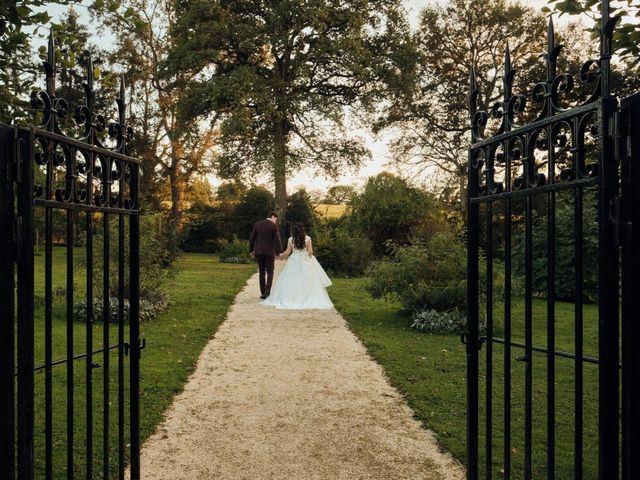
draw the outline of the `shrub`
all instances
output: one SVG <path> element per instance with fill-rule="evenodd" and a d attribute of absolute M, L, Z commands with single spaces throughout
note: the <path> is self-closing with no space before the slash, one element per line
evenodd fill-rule
<path fill-rule="evenodd" d="M 317 220 L 317 216 L 315 212 L 309 195 L 303 187 L 296 192 L 289 196 L 287 200 L 287 211 L 286 216 L 287 226 L 286 237 L 290 236 L 290 223 L 299 222 L 303 224 L 308 234 L 314 234 Z"/>
<path fill-rule="evenodd" d="M 314 253 L 318 260 L 325 269 L 334 275 L 353 276 L 362 275 L 373 258 L 372 242 L 359 232 L 352 232 L 343 227 L 331 228 L 325 224 L 325 228 L 319 229 L 314 237 Z"/>
<path fill-rule="evenodd" d="M 416 233 L 421 230 L 428 231 L 425 225 L 425 220 L 430 209 L 434 209 L 436 204 L 427 192 L 411 186 L 403 179 L 389 173 L 382 173 L 374 177 L 369 178 L 363 192 L 353 197 L 350 203 L 352 223 L 363 232 L 373 243 L 373 250 L 376 255 L 388 254 L 387 243 L 390 241 L 397 245 L 404 245 L 411 244 L 418 240 Z"/>
<path fill-rule="evenodd" d="M 223 226 L 225 222 L 224 210 L 217 206 L 197 204 L 192 207 L 187 214 L 180 244 L 181 249 L 186 252 L 209 253 L 214 252 L 219 250 L 228 233 L 223 231 Z"/>
<path fill-rule="evenodd" d="M 462 332 L 467 318 L 457 310 L 449 312 L 441 312 L 431 309 L 426 309 L 416 313 L 412 318 L 411 328 L 427 333 L 449 334 Z"/>
<path fill-rule="evenodd" d="M 254 261 L 249 254 L 249 242 L 246 240 L 241 240 L 234 234 L 232 242 L 224 242 L 219 253 L 221 262 L 228 263 L 243 263 L 248 264 Z"/>
<path fill-rule="evenodd" d="M 167 295 L 163 288 L 163 282 L 175 273 L 172 264 L 174 256 L 168 247 L 166 238 L 160 231 L 156 218 L 152 216 L 140 216 L 140 289 L 141 311 L 143 302 L 148 302 L 150 311 L 155 309 L 154 305 L 163 305 L 168 302 Z M 119 294 L 118 271 L 118 222 L 112 221 L 110 227 L 110 233 L 109 292 L 111 297 L 118 298 Z M 97 228 L 93 238 L 94 256 L 93 281 L 94 285 L 94 292 L 102 292 L 103 276 L 102 256 L 104 241 L 102 229 Z M 129 230 L 125 227 L 125 265 L 129 265 Z M 125 300 L 130 300 L 130 291 L 129 276 L 125 274 L 124 295 Z M 82 257 L 77 266 L 86 265 L 86 258 Z M 80 304 L 77 304 L 78 310 L 82 311 Z M 84 309 L 86 313 L 86 304 Z"/>
<path fill-rule="evenodd" d="M 557 195 L 556 210 L 556 272 L 555 285 L 557 300 L 575 301 L 575 224 L 574 195 L 570 193 L 562 193 Z M 585 194 L 583 205 L 583 289 L 584 301 L 598 301 L 598 223 L 597 200 L 594 194 Z M 547 211 L 534 211 L 532 222 L 533 229 L 532 244 L 533 255 L 532 264 L 533 277 L 532 281 L 533 291 L 540 295 L 546 295 L 547 285 Z M 516 229 L 512 253 L 513 271 L 516 287 L 523 288 L 521 284 L 525 275 L 525 245 L 524 226 L 522 222 Z"/>
<path fill-rule="evenodd" d="M 373 298 L 384 298 L 400 301 L 405 310 L 413 312 L 431 309 L 441 312 L 457 310 L 466 311 L 466 250 L 463 241 L 448 231 L 435 234 L 429 243 L 409 246 L 388 245 L 391 253 L 390 258 L 375 263 L 366 271 L 369 278 L 365 288 Z M 480 274 L 480 292 L 484 292 L 485 274 Z M 480 261 L 481 271 L 483 266 Z"/>
<path fill-rule="evenodd" d="M 466 327 L 466 316 L 456 309 L 449 311 L 441 312 L 431 309 L 426 309 L 414 314 L 412 318 L 411 328 L 427 333 L 442 334 L 459 334 L 464 332 Z M 486 326 L 483 320 L 480 320 L 479 330 L 484 331 Z"/>
<path fill-rule="evenodd" d="M 235 207 L 233 214 L 234 222 L 233 231 L 239 238 L 248 239 L 251 233 L 253 226 L 257 221 L 265 219 L 269 211 L 273 210 L 274 204 L 274 197 L 272 193 L 264 187 L 258 186 L 251 186 L 244 194 L 241 200 Z"/>
<path fill-rule="evenodd" d="M 167 308 L 169 304 L 168 298 L 165 294 L 152 300 L 141 299 L 139 306 L 139 318 L 141 322 L 146 322 L 151 320 Z M 74 320 L 85 322 L 87 318 L 87 300 L 82 300 L 74 305 Z M 104 309 L 102 299 L 94 299 L 93 304 L 93 317 L 95 322 L 102 322 L 104 317 Z M 119 304 L 117 298 L 111 298 L 109 302 L 109 323 L 118 323 L 118 316 Z M 130 318 L 130 303 L 128 299 L 124 299 L 124 319 L 127 324 Z"/>

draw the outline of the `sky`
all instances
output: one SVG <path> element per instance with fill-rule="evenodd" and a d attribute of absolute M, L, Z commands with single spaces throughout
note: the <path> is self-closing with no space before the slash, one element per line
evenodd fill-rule
<path fill-rule="evenodd" d="M 304 187 L 309 191 L 319 190 L 323 191 L 335 184 L 346 184 L 361 186 L 368 177 L 375 175 L 385 170 L 396 171 L 391 161 L 388 145 L 392 138 L 390 133 L 376 138 L 365 129 L 356 129 L 353 133 L 363 138 L 371 153 L 371 157 L 368 161 L 364 162 L 358 171 L 348 173 L 336 179 L 328 179 L 318 175 L 313 171 L 302 171 L 290 177 L 288 184 L 289 191 L 294 191 L 300 187 Z M 436 0 L 403 0 L 409 13 L 409 19 L 412 26 L 417 27 L 419 12 L 426 6 L 443 2 Z M 541 8 L 547 4 L 547 0 L 527 0 L 523 2 L 533 7 Z M 67 11 L 65 7 L 57 6 L 49 10 L 55 18 Z M 215 187 L 221 181 L 213 175 L 209 175 L 209 180 Z M 258 179 L 258 183 L 269 184 L 269 179 L 267 177 Z M 81 17 L 86 17 L 83 7 L 78 9 Z M 425 177 L 417 179 L 419 181 L 428 181 Z M 560 24 L 568 18 L 560 18 Z M 84 20 L 89 23 L 88 17 Z"/>

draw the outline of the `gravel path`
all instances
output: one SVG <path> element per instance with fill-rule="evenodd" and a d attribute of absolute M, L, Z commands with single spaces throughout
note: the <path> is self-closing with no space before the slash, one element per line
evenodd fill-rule
<path fill-rule="evenodd" d="M 389 385 L 380 366 L 371 360 L 363 346 L 347 327 L 344 319 L 335 311 L 295 311 L 277 310 L 259 305 L 257 279 L 255 274 L 237 298 L 225 321 L 201 354 L 195 371 L 168 411 L 156 432 L 145 444 L 142 451 L 143 479 L 156 480 L 270 479 L 319 480 L 366 479 L 463 480 L 464 469 L 449 456 L 439 451 L 432 433 L 421 428 L 400 394 Z"/>

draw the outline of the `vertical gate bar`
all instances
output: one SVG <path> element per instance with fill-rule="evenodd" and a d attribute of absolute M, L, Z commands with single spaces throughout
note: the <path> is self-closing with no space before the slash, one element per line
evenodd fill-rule
<path fill-rule="evenodd" d="M 0 125 L 0 285 L 0 478 L 11 480 L 15 479 L 15 319 L 14 315 L 15 303 L 15 246 L 11 233 L 14 229 L 15 213 L 13 182 L 10 178 L 10 173 L 15 162 L 14 153 L 15 129 Z"/>
<path fill-rule="evenodd" d="M 510 480 L 511 476 L 511 358 L 511 264 L 512 202 L 510 198 L 505 200 L 505 218 L 504 222 L 505 248 L 504 270 L 505 274 L 504 315 L 504 337 L 505 337 L 503 362 L 504 364 L 504 395 L 503 399 L 504 417 L 504 433 L 503 458 L 504 480 Z M 511 161 L 508 154 L 506 158 L 505 186 L 507 191 L 511 191 Z"/>
<path fill-rule="evenodd" d="M 119 213 L 118 220 L 118 346 L 118 446 L 119 480 L 124 480 L 125 474 L 125 386 L 124 372 L 125 340 L 124 330 L 125 320 L 125 216 Z M 126 132 L 126 97 L 124 76 L 121 76 L 119 97 L 117 101 L 119 109 L 119 123 L 125 134 L 119 143 L 118 148 L 121 154 L 127 155 Z M 120 208 L 124 208 L 125 200 L 124 192 L 125 188 L 125 178 L 126 164 L 120 160 L 119 167 L 117 202 Z"/>
<path fill-rule="evenodd" d="M 110 247 L 109 224 L 109 214 L 104 212 L 103 217 L 103 350 L 103 456 L 103 479 L 109 480 L 109 440 L 110 410 L 109 406 L 110 396 L 110 365 L 109 361 L 110 351 L 109 347 L 110 343 L 109 332 L 110 320 Z"/>
<path fill-rule="evenodd" d="M 492 402 L 493 388 L 493 379 L 492 375 L 493 369 L 493 202 L 487 203 L 487 223 L 486 228 L 487 250 L 487 254 L 486 280 L 487 284 L 486 311 L 486 334 L 487 338 L 486 347 L 486 440 L 486 479 L 492 478 L 492 469 L 493 457 L 492 453 L 493 435 L 493 430 L 492 426 L 493 420 Z"/>
<path fill-rule="evenodd" d="M 34 131 L 30 130 L 20 130 L 19 137 L 21 152 L 19 165 L 21 181 L 18 185 L 18 233 L 19 237 L 17 306 L 18 316 L 18 351 L 17 368 L 18 372 L 17 387 L 17 444 L 18 480 L 33 480 L 34 476 L 34 330 L 34 295 L 33 208 L 33 151 Z"/>
<path fill-rule="evenodd" d="M 640 476 L 640 467 L 633 455 L 640 451 L 640 380 L 638 376 L 640 369 L 640 349 L 634 347 L 635 339 L 640 337 L 640 325 L 637 320 L 640 315 L 637 300 L 640 296 L 640 283 L 637 279 L 637 273 L 640 269 L 640 257 L 637 253 L 640 249 L 640 235 L 633 233 L 633 225 L 640 226 L 640 195 L 637 188 L 640 183 L 640 169 L 636 168 L 639 160 L 640 138 L 637 134 L 640 129 L 640 93 L 622 100 L 623 138 L 618 147 L 622 149 L 622 210 L 621 215 L 624 229 L 622 236 L 622 396 L 622 480 L 634 480 Z"/>
<path fill-rule="evenodd" d="M 527 194 L 526 199 L 525 222 L 525 333 L 525 415 L 524 424 L 525 432 L 524 436 L 525 450 L 525 469 L 524 476 L 525 480 L 531 480 L 532 476 L 532 390 L 533 386 L 532 369 L 533 360 L 532 341 L 532 227 L 532 196 Z M 527 161 L 533 163 L 533 157 Z M 531 172 L 527 177 L 531 180 Z"/>
<path fill-rule="evenodd" d="M 93 275 L 93 213 L 88 211 L 86 214 L 86 236 L 87 240 L 86 249 L 86 299 L 87 303 L 86 336 L 86 363 L 85 368 L 86 382 L 86 442 L 87 446 L 86 453 L 86 474 L 87 480 L 91 480 L 93 476 L 93 370 Z M 89 169 L 92 170 L 93 159 Z"/>
<path fill-rule="evenodd" d="M 74 231 L 74 213 L 72 209 L 67 210 L 66 235 L 66 356 L 67 360 L 66 365 L 67 390 L 66 395 L 67 429 L 66 433 L 67 451 L 67 480 L 73 480 L 74 476 L 74 364 L 73 360 L 74 354 L 74 245 L 75 238 Z"/>
<path fill-rule="evenodd" d="M 130 217 L 130 249 L 129 253 L 130 263 L 130 378 L 130 432 L 131 454 L 131 480 L 140 480 L 140 448 L 139 425 L 139 384 L 140 378 L 139 373 L 140 351 L 139 312 L 139 269 L 140 265 L 139 246 L 139 217 L 136 211 Z M 136 171 L 131 173 L 135 177 L 134 182 L 138 182 L 137 166 L 135 166 Z M 137 209 L 137 188 L 136 188 L 134 200 Z"/>
<path fill-rule="evenodd" d="M 548 194 L 547 217 L 547 309 L 547 343 L 548 347 L 547 360 L 547 479 L 555 480 L 555 355 L 551 352 L 555 352 L 555 267 L 556 257 L 555 240 L 556 220 L 555 216 L 556 196 L 553 191 Z M 552 145 L 550 148 L 549 173 L 551 179 L 555 171 L 555 152 Z"/>
<path fill-rule="evenodd" d="M 85 366 L 86 402 L 85 408 L 86 414 L 86 476 L 87 480 L 91 480 L 93 476 L 93 332 L 94 312 L 93 305 L 94 301 L 93 294 L 93 215 L 92 211 L 87 211 L 85 221 L 86 243 L 86 297 L 87 307 L 86 330 L 86 362 Z M 93 176 L 95 165 L 95 156 L 93 152 L 89 152 L 89 156 L 87 174 L 87 203 L 92 204 L 94 200 L 93 195 Z M 93 67 L 90 61 L 89 73 L 90 83 L 92 83 Z M 93 133 L 90 139 L 93 140 Z"/>
<path fill-rule="evenodd" d="M 53 227 L 52 216 L 52 208 L 45 207 L 45 318 L 44 326 L 45 332 L 45 479 L 51 480 L 53 475 L 52 454 L 53 447 L 52 416 L 52 302 L 52 231 Z M 46 171 L 45 198 L 49 201 L 52 197 L 52 189 L 54 168 L 53 167 L 53 156 L 56 152 L 49 152 L 47 160 Z"/>
<path fill-rule="evenodd" d="M 555 355 L 550 352 L 555 352 L 555 289 L 556 255 L 555 233 L 556 227 L 556 191 L 549 191 L 547 198 L 547 346 L 548 350 L 547 357 L 547 480 L 555 480 Z M 547 40 L 548 49 L 547 56 L 547 92 L 552 90 L 557 71 L 557 58 L 555 52 L 555 38 L 553 18 L 549 17 Z M 548 140 L 548 167 L 547 176 L 549 183 L 554 184 L 556 179 L 556 143 L 555 134 L 561 132 L 554 132 L 553 126 L 549 126 L 546 133 Z M 549 116 L 555 112 L 551 97 L 547 97 L 547 112 Z"/>
<path fill-rule="evenodd" d="M 124 480 L 125 472 L 125 401 L 124 354 L 125 356 L 124 345 L 125 340 L 124 331 L 124 324 L 125 320 L 124 307 L 125 283 L 125 232 L 124 215 L 119 214 L 118 225 L 118 451 L 119 473 L 119 480 Z M 124 182 L 120 181 L 120 186 L 119 201 L 121 206 L 123 203 L 123 198 L 122 191 Z"/>
<path fill-rule="evenodd" d="M 467 366 L 467 480 L 478 480 L 478 441 L 479 433 L 478 410 L 479 403 L 478 380 L 478 357 L 479 337 L 478 333 L 479 299 L 479 205 L 469 200 L 478 196 L 479 192 L 479 161 L 473 158 L 474 153 L 470 148 L 468 162 L 468 183 L 466 207 L 467 211 L 467 338 L 466 346 Z M 475 74 L 472 67 L 470 74 L 469 108 L 472 121 L 476 107 L 477 90 L 476 89 Z"/>
<path fill-rule="evenodd" d="M 86 330 L 86 362 L 85 366 L 86 400 L 85 408 L 86 412 L 86 480 L 91 480 L 93 476 L 93 325 L 94 321 L 93 274 L 94 263 L 93 258 L 93 212 L 89 209 L 86 213 L 86 297 L 87 307 Z M 94 73 L 93 62 L 90 57 L 87 72 L 87 82 L 85 86 L 86 96 L 86 104 L 90 121 L 93 121 L 94 109 L 94 94 L 93 87 Z M 93 185 L 96 157 L 95 153 L 88 152 L 87 182 L 86 189 L 88 205 L 94 205 L 94 185 Z M 95 129 L 91 123 L 88 133 L 87 142 L 91 145 L 95 145 Z"/>
<path fill-rule="evenodd" d="M 581 479 L 583 475 L 583 413 L 584 409 L 583 404 L 584 388 L 583 375 L 583 357 L 584 353 L 583 340 L 583 227 L 583 192 L 581 188 L 576 188 L 574 196 L 574 246 L 575 280 L 574 323 L 575 370 L 574 411 L 574 478 Z"/>

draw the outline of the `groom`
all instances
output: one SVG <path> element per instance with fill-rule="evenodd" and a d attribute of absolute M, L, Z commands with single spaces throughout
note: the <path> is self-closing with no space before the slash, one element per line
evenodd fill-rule
<path fill-rule="evenodd" d="M 275 212 L 271 212 L 266 219 L 255 223 L 250 238 L 250 256 L 257 259 L 259 270 L 259 276 L 261 295 L 260 299 L 265 299 L 270 295 L 270 291 L 272 286 L 275 256 L 274 243 L 277 243 L 278 252 L 282 252 L 282 244 L 279 233 L 279 229 L 277 224 L 278 216 Z"/>

